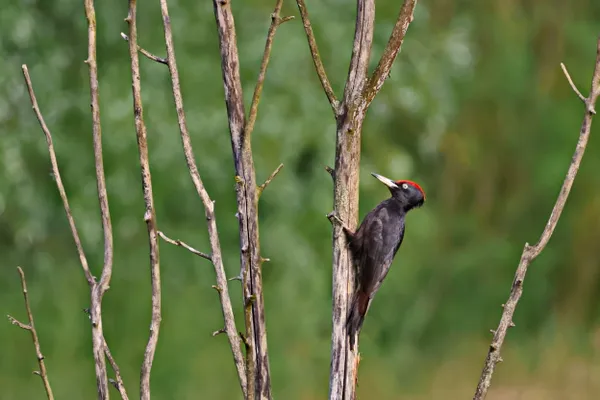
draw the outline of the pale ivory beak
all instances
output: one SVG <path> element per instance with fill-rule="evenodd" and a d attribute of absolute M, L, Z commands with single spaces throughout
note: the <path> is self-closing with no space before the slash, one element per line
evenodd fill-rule
<path fill-rule="evenodd" d="M 396 188 L 398 187 L 396 183 L 390 179 L 375 173 L 371 173 L 372 177 L 373 176 L 384 184 L 389 188 Z"/>

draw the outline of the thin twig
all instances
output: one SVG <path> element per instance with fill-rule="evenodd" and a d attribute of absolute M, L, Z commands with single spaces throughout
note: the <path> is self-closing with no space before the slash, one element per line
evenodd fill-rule
<path fill-rule="evenodd" d="M 508 328 L 514 326 L 513 317 L 517 304 L 522 294 L 524 281 L 527 270 L 532 261 L 542 252 L 548 243 L 556 227 L 565 205 L 584 154 L 590 134 L 594 106 L 600 93 L 600 37 L 597 43 L 597 57 L 589 97 L 585 99 L 586 110 L 580 130 L 580 134 L 573 157 L 558 197 L 550 215 L 549 219 L 537 243 L 533 246 L 526 243 L 518 266 L 515 275 L 508 300 L 504 305 L 502 315 L 497 329 L 493 331 L 494 337 L 489 349 L 481 376 L 473 400 L 483 400 L 486 396 L 489 388 L 496 364 L 502 361 L 500 351 L 505 339 Z M 574 91 L 579 97 L 580 95 L 572 85 Z"/>
<path fill-rule="evenodd" d="M 564 63 L 560 63 L 561 68 L 567 80 L 573 91 L 574 91 L 581 101 L 585 103 L 587 99 L 583 96 L 574 83 Z"/>
<path fill-rule="evenodd" d="M 271 182 L 274 179 L 284 166 L 282 162 L 271 174 L 266 180 L 265 182 L 258 187 L 258 195 L 259 197 L 262 193 Z"/>
<path fill-rule="evenodd" d="M 414 10 L 418 0 L 405 0 L 382 56 L 365 90 L 365 100 L 369 105 L 381 88 L 388 77 L 393 64 L 401 48 L 406 33 L 410 24 L 413 20 L 414 16 Z"/>
<path fill-rule="evenodd" d="M 221 253 L 221 249 L 214 210 L 214 202 L 210 197 L 204 185 L 197 167 L 185 115 L 179 77 L 174 47 L 172 31 L 168 9 L 167 0 L 161 0 L 161 8 L 169 70 L 171 76 L 174 101 L 176 108 L 183 149 L 186 162 L 194 187 L 204 206 L 211 251 L 210 259 L 214 267 L 217 285 L 221 287 L 219 295 L 224 322 L 224 327 L 231 349 L 240 385 L 245 399 L 247 394 L 247 383 L 245 367 L 234 316 L 224 267 Z"/>
<path fill-rule="evenodd" d="M 213 337 L 215 337 L 221 334 L 226 332 L 225 329 L 226 328 L 222 328 L 218 330 L 213 332 L 211 335 Z"/>
<path fill-rule="evenodd" d="M 152 365 L 158 341 L 161 319 L 161 290 L 159 249 L 153 193 L 148 151 L 147 132 L 143 117 L 143 108 L 141 92 L 140 71 L 137 40 L 136 9 L 136 0 L 129 0 L 129 10 L 126 21 L 129 25 L 129 46 L 131 63 L 133 106 L 136 132 L 140 161 L 143 191 L 145 207 L 144 219 L 146 223 L 149 240 L 152 295 L 152 310 L 149 336 L 141 369 L 140 380 L 140 399 L 145 400 L 150 400 L 151 395 L 150 380 Z"/>
<path fill-rule="evenodd" d="M 25 305 L 29 323 L 25 324 L 21 322 L 9 315 L 7 316 L 10 322 L 15 325 L 30 332 L 31 334 L 35 350 L 36 356 L 40 370 L 36 371 L 36 375 L 39 375 L 42 379 L 47 396 L 49 400 L 53 400 L 54 398 L 52 390 L 50 385 L 46 368 L 38 336 L 35 327 L 34 320 L 29 300 L 25 276 L 21 267 L 17 267 L 21 282 Z"/>
<path fill-rule="evenodd" d="M 211 256 L 212 255 L 207 254 L 195 249 L 184 242 L 178 239 L 175 240 L 168 237 L 161 231 L 158 231 L 158 235 L 164 240 L 167 242 L 176 246 L 182 247 L 192 253 L 210 261 L 212 261 Z"/>
<path fill-rule="evenodd" d="M 274 11 L 271 15 L 271 23 L 268 32 L 259 74 L 252 99 L 248 118 L 245 129 L 245 133 L 249 138 L 253 131 L 257 115 L 259 103 L 263 88 L 266 75 L 266 71 L 269 63 L 273 41 L 277 28 L 283 23 L 292 19 L 293 17 L 280 18 L 280 12 L 283 4 L 283 0 L 277 0 Z"/>
<path fill-rule="evenodd" d="M 91 288 L 96 282 L 90 270 L 75 223 L 61 176 L 54 147 L 51 133 L 41 113 L 34 91 L 27 65 L 23 64 L 22 69 L 32 106 L 34 112 L 45 136 L 49 153 L 52 171 L 53 176 L 60 195 L 67 218 L 75 244 L 82 268 L 87 281 Z"/>
<path fill-rule="evenodd" d="M 338 101 L 326 73 L 325 68 L 321 59 L 315 37 L 304 0 L 296 0 L 303 24 L 315 68 L 324 91 L 328 99 L 334 113 L 337 117 L 338 109 Z"/>
<path fill-rule="evenodd" d="M 149 59 L 156 62 L 163 64 L 168 65 L 168 60 L 165 58 L 160 57 L 153 54 L 139 46 L 138 47 L 138 51 L 143 55 Z M 125 33 L 121 32 L 121 36 L 125 41 L 129 41 L 129 38 Z"/>
<path fill-rule="evenodd" d="M 122 400 L 129 400 L 119 367 L 111 353 L 105 339 L 104 340 L 104 346 L 106 358 L 107 358 L 115 375 L 116 380 L 113 381 L 109 379 L 113 385 L 119 392 Z"/>

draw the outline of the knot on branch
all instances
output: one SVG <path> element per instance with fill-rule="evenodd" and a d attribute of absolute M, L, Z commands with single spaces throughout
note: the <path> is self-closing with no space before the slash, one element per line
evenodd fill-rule
<path fill-rule="evenodd" d="M 332 168 L 328 166 L 326 166 L 324 167 L 326 171 L 330 174 L 331 178 L 335 181 L 335 170 Z"/>
<path fill-rule="evenodd" d="M 211 335 L 213 336 L 211 337 L 215 337 L 219 335 L 220 334 L 225 333 L 225 328 L 222 328 L 218 330 L 213 332 Z"/>

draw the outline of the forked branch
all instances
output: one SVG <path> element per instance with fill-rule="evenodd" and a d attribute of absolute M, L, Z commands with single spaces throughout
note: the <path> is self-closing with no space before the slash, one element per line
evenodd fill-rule
<path fill-rule="evenodd" d="M 251 142 L 251 133 L 253 129 L 274 35 L 279 24 L 289 18 L 279 18 L 282 0 L 277 0 L 266 41 L 264 54 L 247 122 L 245 114 L 240 73 L 235 24 L 230 2 L 213 0 L 214 10 L 218 31 L 222 73 L 235 170 L 237 186 L 238 222 L 239 220 L 241 272 L 244 301 L 246 305 L 246 332 L 243 338 L 246 348 L 247 398 L 271 399 L 270 373 L 267 346 L 266 323 L 262 285 L 262 258 L 260 254 L 260 246 L 258 224 L 258 193 Z"/>
<path fill-rule="evenodd" d="M 150 400 L 150 376 L 159 335 L 161 319 L 161 289 L 159 249 L 153 193 L 148 151 L 147 133 L 143 115 L 143 108 L 141 92 L 140 71 L 137 39 L 136 0 L 129 0 L 129 10 L 126 21 L 129 25 L 129 48 L 131 63 L 133 104 L 136 134 L 140 160 L 143 194 L 145 206 L 144 219 L 146 223 L 149 240 L 152 295 L 152 308 L 149 338 L 146 347 L 142 364 L 140 378 L 140 396 L 142 400 Z"/>
<path fill-rule="evenodd" d="M 28 318 L 28 324 L 24 324 L 15 318 L 9 315 L 7 317 L 11 323 L 31 333 L 32 339 L 34 345 L 36 356 L 40 370 L 33 373 L 40 376 L 43 382 L 46 393 L 49 400 L 53 400 L 54 398 L 52 390 L 49 381 L 47 371 L 44 360 L 45 359 L 41 351 L 41 347 L 35 326 L 28 295 L 28 292 L 24 273 L 21 267 L 17 267 L 21 282 L 25 306 Z"/>
<path fill-rule="evenodd" d="M 491 383 L 496 364 L 502 361 L 500 351 L 503 344 L 509 327 L 514 327 L 513 316 L 523 290 L 523 284 L 527 270 L 532 261 L 544 250 L 554 231 L 564 208 L 583 157 L 589 138 L 596 100 L 600 94 L 600 37 L 597 43 L 597 57 L 589 96 L 584 98 L 585 108 L 585 113 L 581 127 L 579 137 L 573 157 L 558 197 L 550 215 L 549 219 L 537 243 L 532 246 L 526 243 L 518 266 L 515 275 L 508 300 L 504 305 L 502 315 L 497 329 L 493 331 L 494 335 L 473 400 L 483 400 L 486 396 Z M 582 96 L 575 87 L 564 65 L 563 71 L 575 93 L 581 98 Z"/>
<path fill-rule="evenodd" d="M 224 322 L 224 330 L 228 338 L 235 364 L 239 382 L 243 393 L 246 398 L 247 388 L 246 371 L 232 307 L 230 296 L 228 290 L 228 283 L 223 263 L 220 243 L 214 210 L 214 202 L 210 197 L 203 183 L 197 166 L 185 115 L 173 39 L 171 24 L 166 0 L 161 0 L 161 9 L 168 63 L 171 78 L 172 88 L 185 159 L 193 185 L 204 206 L 211 250 L 211 254 L 205 256 L 212 262 L 215 272 L 217 285 L 221 289 L 218 291 Z M 191 248 L 185 247 L 191 252 Z M 166 241 L 166 236 L 162 236 Z M 195 254 L 200 254 L 196 250 Z"/>
<path fill-rule="evenodd" d="M 89 78 L 93 135 L 93 145 L 97 186 L 104 238 L 104 262 L 100 280 L 91 287 L 90 317 L 92 326 L 92 343 L 96 374 L 99 399 L 108 399 L 108 381 L 107 377 L 102 318 L 102 302 L 104 294 L 108 290 L 112 274 L 114 249 L 112 229 L 104 171 L 102 147 L 102 135 L 100 119 L 99 90 L 98 73 L 96 57 L 96 18 L 93 0 L 85 0 L 84 6 L 88 27 L 88 56 L 85 61 L 89 68 Z"/>
<path fill-rule="evenodd" d="M 93 135 L 93 143 L 95 167 L 98 195 L 104 238 L 104 261 L 100 279 L 98 283 L 92 274 L 77 230 L 59 170 L 51 134 L 45 122 L 38 105 L 27 66 L 23 64 L 22 69 L 32 106 L 46 139 L 53 174 L 58 189 L 77 250 L 82 268 L 90 289 L 90 306 L 88 311 L 92 328 L 92 341 L 98 396 L 99 400 L 109 398 L 105 353 L 109 359 L 115 373 L 119 392 L 124 400 L 128 399 L 118 365 L 112 356 L 103 336 L 102 315 L 102 299 L 109 287 L 112 274 L 114 250 L 112 228 L 104 173 L 100 116 L 98 74 L 96 56 L 96 18 L 93 0 L 85 0 L 84 5 L 88 28 L 88 56 L 85 62 L 89 68 L 89 76 Z M 24 284 L 24 277 L 20 269 Z"/>

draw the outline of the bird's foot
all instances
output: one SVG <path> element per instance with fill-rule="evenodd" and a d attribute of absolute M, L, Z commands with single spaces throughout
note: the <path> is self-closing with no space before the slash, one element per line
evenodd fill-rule
<path fill-rule="evenodd" d="M 326 215 L 326 216 L 332 224 L 333 226 L 334 222 L 334 221 L 341 225 L 343 227 L 345 226 L 344 222 L 339 218 L 336 212 L 337 211 L 331 211 L 330 213 Z"/>
<path fill-rule="evenodd" d="M 353 234 L 353 233 L 338 216 L 336 211 L 335 210 L 326 215 L 326 216 L 330 221 L 333 226 L 334 223 L 338 223 L 349 238 L 351 238 Z"/>

